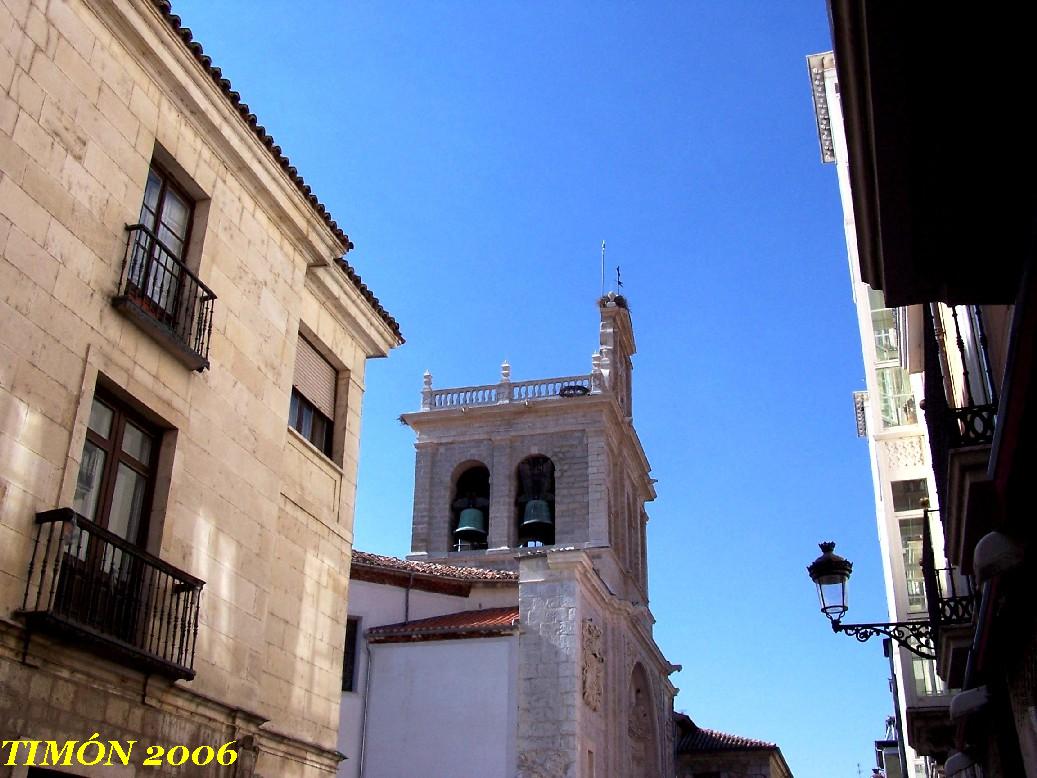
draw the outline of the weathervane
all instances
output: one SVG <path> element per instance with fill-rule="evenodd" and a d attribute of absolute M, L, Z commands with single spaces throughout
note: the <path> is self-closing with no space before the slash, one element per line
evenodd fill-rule
<path fill-rule="evenodd" d="M 616 277 L 617 291 L 624 286 L 621 279 L 620 266 L 616 265 Z"/>

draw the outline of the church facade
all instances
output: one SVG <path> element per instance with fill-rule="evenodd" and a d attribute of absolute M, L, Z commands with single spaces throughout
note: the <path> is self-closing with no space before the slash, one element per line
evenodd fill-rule
<path fill-rule="evenodd" d="M 426 373 L 421 410 L 401 417 L 417 434 L 412 549 L 406 561 L 355 553 L 349 602 L 352 634 L 348 639 L 344 697 L 339 749 L 352 757 L 340 767 L 341 776 L 398 776 L 402 765 L 420 765 L 424 775 L 554 777 L 570 776 L 673 776 L 672 666 L 652 638 L 653 617 L 648 607 L 645 504 L 655 498 L 649 465 L 631 421 L 633 330 L 625 299 L 612 293 L 600 300 L 600 342 L 589 374 L 513 383 L 506 363 L 496 385 L 436 390 Z"/>

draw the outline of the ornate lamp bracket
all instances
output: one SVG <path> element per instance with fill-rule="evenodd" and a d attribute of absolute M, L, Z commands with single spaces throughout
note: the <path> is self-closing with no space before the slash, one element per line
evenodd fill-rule
<path fill-rule="evenodd" d="M 833 631 L 844 633 L 855 638 L 862 643 L 879 634 L 890 638 L 919 657 L 935 660 L 936 655 L 931 624 L 924 620 L 888 623 L 844 624 L 837 620 L 832 620 Z"/>

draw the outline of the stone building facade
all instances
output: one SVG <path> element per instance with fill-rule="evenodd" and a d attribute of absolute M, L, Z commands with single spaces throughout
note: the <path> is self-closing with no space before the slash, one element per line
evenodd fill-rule
<path fill-rule="evenodd" d="M 1037 169 L 1037 152 L 1029 143 L 1013 147 L 1010 176 L 993 160 L 1001 146 L 1004 129 L 989 121 L 988 105 L 1010 104 L 1031 87 L 1029 25 L 987 9 L 963 17 L 910 4 L 828 0 L 847 164 L 843 190 L 853 212 L 853 261 L 862 281 L 882 292 L 887 305 L 901 310 L 896 329 L 905 350 L 904 366 L 923 385 L 924 413 L 938 507 L 939 528 L 948 562 L 972 583 L 966 594 L 945 587 L 939 576 L 927 576 L 925 588 L 938 671 L 955 692 L 942 722 L 950 743 L 941 774 L 948 776 L 1037 776 L 1037 620 L 1031 600 L 1037 578 L 1033 552 L 1034 454 L 1034 345 L 1037 334 L 1033 183 Z M 997 40 L 1000 79 L 982 83 L 969 79 L 975 64 L 961 55 L 962 43 Z"/>
<path fill-rule="evenodd" d="M 331 775 L 337 768 L 336 732 L 365 361 L 402 343 L 398 327 L 343 258 L 351 243 L 165 1 L 0 0 L 0 733 L 4 739 L 84 740 L 97 731 L 103 739 L 192 748 L 236 742 L 234 775 L 279 776 Z M 4 762 L 0 777 L 26 775 L 27 764 Z M 167 764 L 156 773 L 186 774 Z M 103 774 L 134 774 L 132 766 Z"/>

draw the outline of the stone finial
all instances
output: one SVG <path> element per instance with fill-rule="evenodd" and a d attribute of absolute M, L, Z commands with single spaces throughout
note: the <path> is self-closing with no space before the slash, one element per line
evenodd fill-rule
<path fill-rule="evenodd" d="M 427 369 L 423 376 L 422 403 L 422 409 L 425 410 L 431 409 L 432 405 L 432 374 Z"/>
<path fill-rule="evenodd" d="M 596 394 L 601 392 L 603 387 L 603 377 L 601 369 L 601 362 L 602 360 L 600 352 L 594 352 L 592 356 L 591 387 L 591 393 Z"/>
<path fill-rule="evenodd" d="M 497 386 L 497 404 L 506 404 L 511 402 L 512 387 L 511 384 L 511 367 L 508 361 L 504 360 L 501 365 L 501 369 L 500 380 Z"/>

